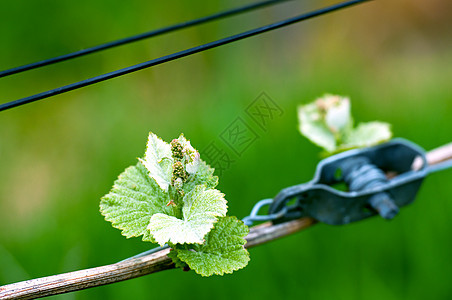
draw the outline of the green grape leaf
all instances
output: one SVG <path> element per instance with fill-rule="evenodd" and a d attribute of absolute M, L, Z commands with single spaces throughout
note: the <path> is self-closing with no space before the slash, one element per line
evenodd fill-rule
<path fill-rule="evenodd" d="M 220 275 L 231 273 L 246 266 L 250 260 L 248 251 L 244 247 L 246 241 L 244 238 L 249 232 L 248 227 L 241 221 L 234 217 L 222 217 L 215 225 L 213 229 L 209 232 L 203 245 L 189 245 L 189 247 L 182 245 L 176 247 L 177 257 L 181 260 L 188 264 L 189 267 L 197 273 L 203 276 Z"/>
<path fill-rule="evenodd" d="M 178 259 L 177 252 L 177 251 L 173 249 L 171 249 L 167 256 L 170 257 L 175 265 L 176 268 L 186 269 L 189 266 L 179 258 Z"/>
<path fill-rule="evenodd" d="M 300 132 L 314 143 L 323 148 L 329 152 L 334 152 L 340 144 L 342 135 L 346 134 L 353 128 L 353 120 L 350 113 L 350 102 L 349 98 L 332 95 L 325 95 L 312 103 L 298 107 L 299 125 Z"/>
<path fill-rule="evenodd" d="M 167 243 L 173 248 L 168 255 L 178 267 L 185 269 L 190 267 L 204 276 L 228 273 L 246 266 L 250 256 L 243 246 L 246 242 L 244 238 L 248 232 L 248 228 L 235 218 L 225 217 L 227 212 L 227 202 L 221 192 L 215 189 L 218 183 L 218 177 L 213 175 L 214 169 L 201 160 L 199 153 L 182 134 L 169 145 L 154 134 L 150 133 L 144 158 L 135 166 L 128 167 L 116 180 L 110 192 L 101 199 L 100 209 L 106 220 L 111 222 L 113 226 L 121 230 L 126 238 L 141 236 L 143 240 L 163 245 Z"/>
<path fill-rule="evenodd" d="M 173 169 L 172 168 L 173 161 L 171 149 L 171 146 L 162 140 L 156 135 L 150 132 L 148 140 L 147 147 L 144 158 L 140 160 L 149 172 L 149 176 L 151 176 L 164 191 L 167 191 L 169 186 L 171 182 L 172 174 Z"/>
<path fill-rule="evenodd" d="M 164 193 L 154 180 L 148 176 L 148 171 L 141 163 L 137 163 L 137 165 L 129 167 L 121 174 L 115 182 L 111 191 L 101 199 L 100 206 L 100 212 L 104 215 L 106 220 L 111 222 L 113 227 L 122 230 L 122 234 L 128 238 L 142 236 L 144 241 L 150 241 L 151 239 L 149 232 L 146 228 L 152 215 L 159 213 L 170 215 L 174 214 L 172 207 L 167 207 L 166 205 L 170 199 L 167 193 Z"/>
<path fill-rule="evenodd" d="M 344 145 L 347 147 L 365 147 L 370 146 L 387 141 L 392 137 L 391 129 L 389 124 L 381 122 L 375 121 L 373 122 L 361 123 L 344 138 Z"/>
<path fill-rule="evenodd" d="M 360 123 L 357 128 L 353 128 L 353 119 L 350 112 L 351 108 L 349 98 L 332 95 L 326 95 L 323 97 L 319 98 L 313 102 L 299 107 L 298 112 L 299 122 L 299 129 L 301 133 L 315 144 L 325 149 L 327 154 L 331 154 L 355 148 L 371 146 L 385 141 L 391 138 L 392 135 L 389 124 L 381 122 Z"/>
<path fill-rule="evenodd" d="M 155 241 L 161 245 L 166 243 L 179 244 L 187 243 L 192 244 L 202 244 L 204 241 L 204 237 L 212 228 L 218 217 L 225 216 L 227 209 L 227 202 L 224 198 L 224 194 L 217 190 L 213 189 L 206 189 L 205 185 L 198 185 L 191 191 L 184 196 L 183 201 L 184 204 L 182 209 L 183 219 L 179 219 L 170 215 L 166 215 L 162 213 L 158 213 L 152 216 L 147 227 Z"/>
<path fill-rule="evenodd" d="M 198 185 L 204 184 L 207 189 L 211 189 L 215 188 L 218 184 L 218 177 L 213 175 L 214 169 L 207 165 L 204 161 L 200 160 L 198 164 L 196 173 L 190 175 L 187 181 L 183 185 L 183 189 L 185 193 L 189 193 L 192 190 Z"/>

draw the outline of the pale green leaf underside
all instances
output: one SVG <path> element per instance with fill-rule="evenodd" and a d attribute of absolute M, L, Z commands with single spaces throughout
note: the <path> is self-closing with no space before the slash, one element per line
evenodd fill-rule
<path fill-rule="evenodd" d="M 337 96 L 329 96 L 334 98 L 339 99 L 338 102 L 327 109 L 325 117 L 325 122 L 327 126 L 330 130 L 334 132 L 338 132 L 346 130 L 352 125 L 352 122 L 350 110 L 350 103 L 349 99 Z"/>
<path fill-rule="evenodd" d="M 150 132 L 149 136 L 145 156 L 143 160 L 139 159 L 149 171 L 149 176 L 151 176 L 164 191 L 168 191 L 168 187 L 171 182 L 172 174 L 172 167 L 173 161 L 172 157 L 171 146 L 162 140 L 156 135 Z"/>
<path fill-rule="evenodd" d="M 202 244 L 204 241 L 204 237 L 212 228 L 218 217 L 225 216 L 227 209 L 227 202 L 224 198 L 224 194 L 217 190 L 213 189 L 206 190 L 204 185 L 200 185 L 195 187 L 192 191 L 186 194 L 183 199 L 184 205 L 182 210 L 183 214 L 183 219 L 179 219 L 175 217 L 159 213 L 152 216 L 149 223 L 148 228 L 155 241 L 161 245 L 166 243 L 179 244 L 187 243 L 190 244 Z"/>
<path fill-rule="evenodd" d="M 143 235 L 143 240 L 150 241 L 149 233 L 146 228 L 152 215 L 158 213 L 172 214 L 172 208 L 166 206 L 169 200 L 168 195 L 161 190 L 154 180 L 149 177 L 147 169 L 139 162 L 136 166 L 132 166 L 128 168 L 121 174 L 115 182 L 111 191 L 101 199 L 100 206 L 100 212 L 104 215 L 106 220 L 111 222 L 114 227 L 122 230 L 122 234 L 128 238 Z"/>
<path fill-rule="evenodd" d="M 319 112 L 315 104 L 307 104 L 309 105 L 300 106 L 298 109 L 299 124 L 299 129 L 301 133 L 314 143 L 330 152 L 334 151 L 336 148 L 336 138 L 335 136 L 328 127 L 325 122 L 321 117 Z"/>
<path fill-rule="evenodd" d="M 374 145 L 388 140 L 392 137 L 392 133 L 389 124 L 381 122 L 375 121 L 374 122 L 362 123 L 359 124 L 356 129 L 352 130 L 345 138 L 344 144 L 348 147 L 365 147 Z"/>
<path fill-rule="evenodd" d="M 243 268 L 249 263 L 249 252 L 243 247 L 246 242 L 244 238 L 249 232 L 248 227 L 234 217 L 222 217 L 216 224 L 206 237 L 206 242 L 202 245 L 194 245 L 189 249 L 179 246 L 176 249 L 178 258 L 187 263 L 189 267 L 202 276 L 221 275 L 225 273 L 231 273 L 236 270 Z"/>

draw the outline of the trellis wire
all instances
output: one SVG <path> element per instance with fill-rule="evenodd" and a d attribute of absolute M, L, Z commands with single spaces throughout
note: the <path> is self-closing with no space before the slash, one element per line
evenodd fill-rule
<path fill-rule="evenodd" d="M 265 7 L 275 4 L 286 2 L 292 0 L 269 0 L 265 1 L 254 3 L 214 14 L 196 19 L 176 24 L 162 28 L 150 31 L 124 38 L 109 42 L 99 45 L 74 52 L 44 60 L 28 64 L 5 70 L 0 71 L 0 78 L 19 73 L 30 70 L 49 65 L 68 60 L 90 54 L 111 48 L 142 40 L 178 30 L 187 28 L 223 18 Z"/>
<path fill-rule="evenodd" d="M 151 67 L 197 53 L 210 49 L 237 41 L 299 22 L 361 3 L 370 1 L 372 0 L 351 0 L 323 8 L 307 13 L 303 14 L 251 30 L 237 34 L 218 40 L 198 46 L 181 51 L 155 59 L 131 66 L 74 83 L 27 97 L 5 103 L 0 105 L 0 111 L 23 105 L 29 103 L 47 98 L 74 90 L 117 77 Z"/>

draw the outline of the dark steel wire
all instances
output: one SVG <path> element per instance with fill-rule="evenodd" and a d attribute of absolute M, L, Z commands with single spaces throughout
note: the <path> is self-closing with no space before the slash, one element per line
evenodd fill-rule
<path fill-rule="evenodd" d="M 330 6 L 307 13 L 268 25 L 244 32 L 215 41 L 191 48 L 168 55 L 138 64 L 84 80 L 30 96 L 5 103 L 0 105 L 0 111 L 8 109 L 50 97 L 91 85 L 100 82 L 150 67 L 174 60 L 200 52 L 240 40 L 266 32 L 293 24 L 305 20 L 325 14 L 371 0 L 352 0 Z"/>
<path fill-rule="evenodd" d="M 82 50 L 44 60 L 0 71 L 0 78 L 26 71 L 53 64 L 79 57 L 111 48 L 122 45 L 171 32 L 181 29 L 183 29 L 234 15 L 250 11 L 279 3 L 285 2 L 291 0 L 268 0 L 266 1 L 254 3 L 233 9 L 221 12 L 200 18 L 180 23 L 166 27 L 146 32 L 129 37 L 109 42 Z"/>

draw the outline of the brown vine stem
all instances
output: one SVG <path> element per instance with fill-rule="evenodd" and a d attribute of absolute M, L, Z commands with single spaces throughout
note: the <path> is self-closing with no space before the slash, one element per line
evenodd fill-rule
<path fill-rule="evenodd" d="M 0 300 L 13 299 L 32 299 L 70 292 L 108 284 L 130 279 L 165 270 L 175 268 L 171 260 L 167 255 L 171 249 L 165 249 L 158 252 L 141 257 L 103 266 L 56 275 L 10 284 L 0 287 Z M 246 238 L 247 241 L 246 248 L 251 248 L 265 243 L 297 232 L 307 228 L 317 222 L 311 218 L 302 218 L 299 219 L 275 225 L 270 222 L 264 223 L 250 228 L 250 232 Z M 452 159 L 452 143 L 428 152 L 427 157 L 428 163 L 431 165 L 439 163 L 448 159 Z M 419 168 L 416 161 L 413 164 L 413 169 Z"/>
<path fill-rule="evenodd" d="M 0 299 L 32 299 L 74 291 L 80 290 L 130 279 L 165 270 L 174 268 L 172 261 L 167 255 L 171 249 L 165 249 L 149 255 L 99 267 L 56 275 L 15 283 L 0 287 Z M 247 241 L 246 248 L 250 248 L 284 236 L 289 235 L 306 228 L 315 223 L 314 219 L 308 218 L 303 218 L 297 220 L 275 225 L 269 222 L 252 227 L 248 236 L 246 237 Z"/>

